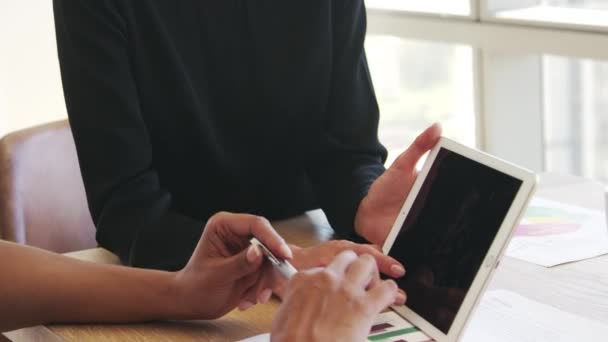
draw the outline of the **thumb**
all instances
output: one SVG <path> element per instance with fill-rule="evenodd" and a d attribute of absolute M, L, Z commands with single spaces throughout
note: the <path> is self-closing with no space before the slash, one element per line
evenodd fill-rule
<path fill-rule="evenodd" d="M 232 280 L 241 278 L 259 270 L 262 264 L 263 258 L 262 253 L 258 247 L 254 245 L 250 245 L 248 248 L 235 255 L 225 259 L 225 261 L 222 266 L 222 271 L 226 277 Z"/>
<path fill-rule="evenodd" d="M 391 166 L 391 168 L 396 168 L 400 170 L 413 171 L 417 163 L 423 155 L 434 147 L 440 139 L 442 133 L 442 129 L 440 123 L 436 123 L 429 127 L 415 139 L 414 143 L 408 147 L 408 149 L 399 156 Z"/>

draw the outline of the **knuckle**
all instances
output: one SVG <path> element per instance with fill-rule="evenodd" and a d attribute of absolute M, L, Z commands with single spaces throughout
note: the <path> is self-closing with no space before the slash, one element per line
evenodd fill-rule
<path fill-rule="evenodd" d="M 371 266 L 371 265 L 375 266 L 376 264 L 375 258 L 370 254 L 369 254 L 366 253 L 359 256 L 360 261 L 363 263 Z"/>
<path fill-rule="evenodd" d="M 354 300 L 357 296 L 357 292 L 356 288 L 350 285 L 346 284 L 342 286 L 341 286 L 339 290 L 340 295 L 346 298 L 349 302 Z"/>
<path fill-rule="evenodd" d="M 333 272 L 329 270 L 325 269 L 317 274 L 315 278 L 315 283 L 325 288 L 332 288 L 334 287 L 339 283 L 337 275 Z"/>
<path fill-rule="evenodd" d="M 230 215 L 231 214 L 225 211 L 220 211 L 212 216 L 211 219 L 212 220 L 215 222 L 220 223 L 227 219 Z"/>
<path fill-rule="evenodd" d="M 222 224 L 221 223 L 226 215 L 226 213 L 224 212 L 218 212 L 210 217 L 207 222 L 207 226 L 214 226 L 220 224 Z"/>
<path fill-rule="evenodd" d="M 351 310 L 352 310 L 356 313 L 363 313 L 368 311 L 369 306 L 368 304 L 363 297 L 359 296 L 354 296 L 350 298 L 350 302 Z"/>
<path fill-rule="evenodd" d="M 305 272 L 297 272 L 291 279 L 287 288 L 288 291 L 294 293 L 298 293 L 310 283 L 309 278 L 303 273 Z"/>
<path fill-rule="evenodd" d="M 372 255 L 377 253 L 378 251 L 376 247 L 374 245 L 370 244 L 360 245 L 361 250 L 365 252 L 364 253 L 372 254 Z"/>
<path fill-rule="evenodd" d="M 319 257 L 318 261 L 318 265 L 324 267 L 328 265 L 332 262 L 333 258 L 331 255 L 321 254 Z"/>
<path fill-rule="evenodd" d="M 316 278 L 320 272 L 319 271 L 319 270 L 314 268 L 312 269 L 302 270 L 298 272 L 291 278 L 290 283 L 303 284 L 308 285 L 312 283 Z"/>
<path fill-rule="evenodd" d="M 367 267 L 373 272 L 378 272 L 379 270 L 377 260 L 372 255 L 368 254 L 363 254 L 363 255 L 359 257 L 362 264 Z"/>
<path fill-rule="evenodd" d="M 352 250 L 348 249 L 341 252 L 339 253 L 345 257 L 352 259 L 353 261 L 357 259 L 358 257 L 358 255 Z"/>
<path fill-rule="evenodd" d="M 305 270 L 304 271 L 296 272 L 298 273 L 294 274 L 290 281 L 290 283 L 295 284 L 297 284 L 305 282 L 310 278 L 309 271 Z"/>
<path fill-rule="evenodd" d="M 336 241 L 336 247 L 341 250 L 343 250 L 347 249 L 352 248 L 352 244 L 350 241 L 342 240 L 338 240 L 340 241 Z"/>
<path fill-rule="evenodd" d="M 326 244 L 332 248 L 338 248 L 339 246 L 340 241 L 338 240 L 334 240 L 330 241 Z"/>
<path fill-rule="evenodd" d="M 254 219 L 254 224 L 261 226 L 269 226 L 270 224 L 269 220 L 264 217 L 260 216 L 256 216 Z"/>

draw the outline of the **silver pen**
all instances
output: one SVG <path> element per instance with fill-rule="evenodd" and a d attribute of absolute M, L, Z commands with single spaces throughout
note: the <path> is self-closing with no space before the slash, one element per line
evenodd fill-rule
<path fill-rule="evenodd" d="M 259 247 L 263 253 L 273 266 L 284 278 L 289 279 L 298 271 L 286 260 L 280 259 L 275 256 L 264 244 L 254 237 L 250 240 L 251 244 Z"/>

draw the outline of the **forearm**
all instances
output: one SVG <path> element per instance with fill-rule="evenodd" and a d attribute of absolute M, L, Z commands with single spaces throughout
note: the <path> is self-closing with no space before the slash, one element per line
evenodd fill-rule
<path fill-rule="evenodd" d="M 142 321 L 175 317 L 177 313 L 171 308 L 169 297 L 173 273 L 168 272 L 134 269 L 118 266 L 94 264 L 76 260 L 37 249 L 0 241 L 0 264 L 4 278 L 0 285 L 0 332 L 34 325 L 55 322 L 111 322 Z"/>
<path fill-rule="evenodd" d="M 333 86 L 327 109 L 327 118 L 316 149 L 311 154 L 311 160 L 307 161 L 310 175 L 319 202 L 333 228 L 343 237 L 350 237 L 354 235 L 354 219 L 361 200 L 365 197 L 371 185 L 384 171 L 383 165 L 387 155 L 387 151 L 378 140 L 379 109 L 376 100 L 364 50 L 366 27 L 365 9 L 363 0 L 332 1 L 338 14 L 334 19 L 333 26 L 334 71 L 332 82 Z"/>

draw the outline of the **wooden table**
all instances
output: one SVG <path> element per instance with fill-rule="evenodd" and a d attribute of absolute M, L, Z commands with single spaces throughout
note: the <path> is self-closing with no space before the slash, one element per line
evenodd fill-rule
<path fill-rule="evenodd" d="M 279 303 L 274 300 L 267 304 L 255 307 L 245 312 L 234 311 L 219 320 L 204 322 L 200 321 L 188 322 L 155 322 L 144 324 L 116 325 L 51 325 L 44 327 L 35 327 L 9 333 L 8 337 L 14 341 L 90 341 L 94 340 L 115 341 L 233 341 L 268 332 Z M 550 304 L 562 310 L 603 322 L 608 324 L 608 256 L 597 258 L 551 268 L 546 268 L 510 258 L 503 259 L 490 285 L 494 289 L 500 288 L 514 291 L 531 299 Z M 321 212 L 315 211 L 300 217 L 281 222 L 276 222 L 275 225 L 287 241 L 304 246 L 309 246 L 331 239 L 333 232 Z M 583 183 L 577 178 L 545 176 L 537 193 L 542 196 L 601 210 L 602 199 L 590 195 L 595 190 L 592 185 Z M 94 249 L 70 254 L 71 256 L 96 262 L 111 263 L 118 263 L 117 257 L 102 249 Z"/>

